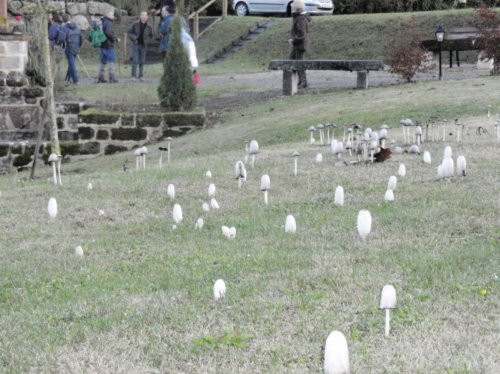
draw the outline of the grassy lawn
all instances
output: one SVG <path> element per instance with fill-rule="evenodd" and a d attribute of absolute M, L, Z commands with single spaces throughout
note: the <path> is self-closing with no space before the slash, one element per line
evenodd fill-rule
<path fill-rule="evenodd" d="M 494 119 L 500 110 L 500 78 L 488 77 L 455 81 L 437 81 L 273 98 L 260 104 L 224 112 L 214 126 L 172 140 L 172 162 L 158 169 L 159 145 L 150 145 L 146 170 L 136 170 L 132 151 L 104 157 L 74 159 L 62 167 L 63 187 L 51 185 L 51 168 L 41 165 L 34 181 L 24 172 L 0 175 L 0 373 L 322 373 L 324 343 L 330 331 L 339 330 L 348 338 L 352 373 L 499 373 L 499 354 L 500 198 L 499 140 L 495 139 Z M 327 120 L 338 126 L 334 135 L 341 140 L 345 128 L 355 122 L 376 129 L 383 123 L 390 125 L 389 136 L 398 145 L 403 141 L 399 121 L 409 117 L 427 124 L 435 116 L 446 119 L 446 141 L 426 142 L 420 148 L 431 153 L 432 165 L 423 164 L 421 155 L 399 154 L 380 164 L 347 165 L 332 156 L 329 146 L 309 145 L 308 127 Z M 412 15 L 392 15 L 314 17 L 314 32 L 318 39 L 312 58 L 330 56 L 382 58 L 380 41 L 395 21 Z M 270 59 L 281 57 L 290 47 L 281 43 L 290 25 L 290 19 L 276 19 L 272 30 L 220 65 L 201 65 L 202 75 L 262 70 Z M 81 85 L 58 92 L 59 99 L 97 101 L 108 107 L 156 103 L 157 99 L 154 84 L 121 83 L 114 85 Z M 467 158 L 467 176 L 444 181 L 436 178 L 445 145 Z M 232 174 L 235 162 L 244 158 L 244 142 L 256 138 L 261 146 L 254 170 L 247 166 L 248 178 L 240 190 Z M 471 10 L 413 14 L 432 31 L 436 22 L 457 26 L 472 16 Z M 378 309 L 380 293 L 384 284 L 393 284 L 398 294 L 397 308 L 392 312 L 391 335 L 384 338 L 384 311 Z M 356 220 L 360 209 L 370 210 L 373 219 L 372 232 L 364 242 L 357 233 Z M 394 203 L 383 202 L 389 176 L 397 174 L 400 163 L 406 164 L 407 176 L 398 178 Z M 240 83 L 204 85 L 198 95 L 214 96 L 245 88 Z M 202 203 L 211 201 L 206 190 L 214 182 L 220 210 L 203 211 Z M 259 182 L 264 173 L 271 177 L 270 205 L 265 206 Z M 227 284 L 226 298 L 213 301 L 212 285 L 221 277 Z M 371 33 L 358 49 L 347 23 Z M 456 143 L 451 123 L 457 116 L 466 127 L 462 143 Z M 171 211 L 175 202 L 182 206 L 184 219 L 175 230 Z M 51 221 L 47 215 L 48 198 L 56 197 L 60 214 Z M 334 191 L 339 184 L 345 189 L 345 207 L 334 206 Z M 293 214 L 297 222 L 297 234 L 284 233 L 286 215 Z M 221 234 L 222 225 L 237 227 L 236 239 L 230 241 Z M 160 78 L 161 64 L 147 66 L 148 79 Z M 300 151 L 298 176 L 294 177 L 292 151 Z M 98 67 L 91 56 L 83 56 L 91 75 Z M 166 192 L 169 184 L 175 184 L 175 200 L 169 199 Z M 74 247 L 83 246 L 84 258 L 74 256 Z M 204 228 L 195 230 L 197 218 L 204 218 Z M 487 129 L 489 135 L 477 135 L 478 125 Z M 314 162 L 316 154 L 323 153 L 323 163 Z M 332 43 L 318 36 L 334 34 Z M 229 22 L 256 22 L 250 17 Z M 221 28 L 215 40 L 229 34 Z M 123 76 L 130 71 L 122 65 Z M 204 177 L 208 169 L 214 177 Z"/>
<path fill-rule="evenodd" d="M 498 368 L 499 304 L 499 182 L 498 143 L 493 137 L 493 119 L 485 116 L 489 104 L 495 114 L 500 106 L 500 79 L 484 78 L 475 80 L 432 82 L 282 98 L 226 114 L 218 125 L 172 141 L 172 163 L 159 170 L 157 146 L 151 146 L 146 170 L 135 171 L 135 160 L 131 152 L 63 164 L 63 187 L 57 188 L 50 183 L 50 168 L 38 170 L 40 178 L 30 182 L 24 173 L 0 176 L 0 266 L 0 372 L 116 372 L 319 373 L 322 369 L 322 348 L 329 331 L 341 330 L 348 340 L 353 373 L 496 373 Z M 345 166 L 332 157 L 328 147 L 309 146 L 307 128 L 327 118 L 340 126 L 357 122 L 377 128 L 383 121 L 391 124 L 390 136 L 400 143 L 399 119 L 409 117 L 426 122 L 434 114 L 450 119 L 459 116 L 467 128 L 463 143 L 456 144 L 448 134 L 446 142 L 425 143 L 421 148 L 431 151 L 432 165 L 422 164 L 420 155 L 395 155 L 383 164 Z M 468 177 L 436 181 L 436 171 L 445 145 L 452 145 L 454 158 L 462 153 L 468 160 Z M 261 147 L 254 171 L 248 167 L 248 179 L 239 190 L 233 176 L 233 164 L 244 156 L 244 140 L 257 139 Z M 392 333 L 388 339 L 383 336 L 384 313 L 378 307 L 381 288 L 392 283 L 398 292 L 398 307 L 392 313 Z M 382 201 L 389 176 L 397 174 L 399 163 L 406 163 L 407 176 L 399 179 L 394 204 Z M 358 237 L 355 220 L 360 209 L 371 211 L 374 229 L 365 242 Z M 203 213 L 202 203 L 210 201 L 207 192 L 209 182 L 217 185 L 216 197 L 221 209 Z M 263 173 L 271 175 L 270 204 L 265 207 L 258 183 Z M 226 298 L 215 303 L 212 297 L 212 284 L 220 277 L 228 284 Z M 185 220 L 174 231 L 171 211 L 174 201 L 182 206 Z M 57 197 L 60 215 L 50 222 L 46 210 L 49 197 Z M 332 203 L 337 184 L 346 190 L 346 205 L 340 209 Z M 286 215 L 294 214 L 298 228 L 296 235 L 284 234 Z M 236 226 L 236 240 L 228 240 L 221 234 L 221 225 Z M 298 177 L 293 177 L 292 150 L 300 151 Z M 172 202 L 165 194 L 168 183 L 176 184 L 176 198 Z M 72 252 L 77 244 L 84 248 L 84 259 L 78 259 Z M 487 126 L 490 136 L 475 135 L 478 125 Z M 198 217 L 203 217 L 206 225 L 199 232 L 193 228 Z M 321 151 L 325 161 L 317 165 L 313 158 Z M 214 175 L 210 181 L 204 175 L 208 169 Z"/>

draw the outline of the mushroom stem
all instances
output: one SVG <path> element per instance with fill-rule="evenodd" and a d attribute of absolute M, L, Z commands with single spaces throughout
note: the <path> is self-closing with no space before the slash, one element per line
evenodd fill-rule
<path fill-rule="evenodd" d="M 61 172 L 61 159 L 59 158 L 57 162 L 56 160 L 58 172 L 58 177 L 59 185 L 63 186 L 62 185 Z"/>
<path fill-rule="evenodd" d="M 294 159 L 294 176 L 297 176 L 298 166 L 298 161 L 296 156 Z"/>
<path fill-rule="evenodd" d="M 161 170 L 162 166 L 162 159 L 163 151 L 160 151 L 159 167 Z"/>
<path fill-rule="evenodd" d="M 268 191 L 266 191 L 268 190 L 264 191 L 264 202 L 267 206 L 268 204 Z"/>
<path fill-rule="evenodd" d="M 238 188 L 241 188 L 242 184 L 242 178 L 240 178 L 242 177 L 238 178 Z"/>
<path fill-rule="evenodd" d="M 142 157 L 142 161 L 143 169 L 147 168 L 146 167 L 146 154 L 143 154 Z"/>
<path fill-rule="evenodd" d="M 389 336 L 390 328 L 390 309 L 385 309 L 386 314 L 385 315 L 385 336 L 387 337 Z"/>
<path fill-rule="evenodd" d="M 55 185 L 57 185 L 58 184 L 56 170 L 56 164 L 55 166 L 56 161 L 54 161 L 52 162 L 53 174 L 53 180 Z"/>
<path fill-rule="evenodd" d="M 167 163 L 170 163 L 170 143 L 168 143 L 167 146 Z"/>
<path fill-rule="evenodd" d="M 444 123 L 443 126 L 443 143 L 446 139 L 446 123 Z"/>
<path fill-rule="evenodd" d="M 251 167 L 253 170 L 254 166 L 255 160 L 255 155 L 252 155 L 251 158 Z"/>
<path fill-rule="evenodd" d="M 139 157 L 141 156 L 136 156 L 136 170 L 139 170 Z"/>
<path fill-rule="evenodd" d="M 417 141 L 417 145 L 420 145 L 420 140 L 421 136 L 420 135 L 416 135 Z"/>
<path fill-rule="evenodd" d="M 406 132 L 404 124 L 402 127 L 403 133 L 403 143 L 406 144 Z"/>

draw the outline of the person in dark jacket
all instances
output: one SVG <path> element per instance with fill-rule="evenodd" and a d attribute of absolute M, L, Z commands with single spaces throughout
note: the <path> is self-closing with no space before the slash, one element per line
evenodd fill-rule
<path fill-rule="evenodd" d="M 106 36 L 106 40 L 101 44 L 100 49 L 100 60 L 98 83 L 104 83 L 108 82 L 105 78 L 105 73 L 106 65 L 109 65 L 109 83 L 114 83 L 118 82 L 115 75 L 115 69 L 114 65 L 115 59 L 115 53 L 114 48 L 115 42 L 119 42 L 119 39 L 115 36 L 114 29 L 114 18 L 115 20 L 114 10 L 111 10 L 106 13 L 106 16 L 102 17 L 102 30 Z"/>
<path fill-rule="evenodd" d="M 309 42 L 308 38 L 309 24 L 311 21 L 311 17 L 304 10 L 304 0 L 294 0 L 291 5 L 292 10 L 293 22 L 291 33 L 291 37 L 288 42 L 293 46 L 293 48 L 289 59 L 299 60 L 303 60 L 305 52 L 309 49 Z M 307 83 L 306 74 L 305 70 L 298 70 L 299 79 L 298 88 L 307 88 L 308 84 Z"/>
<path fill-rule="evenodd" d="M 56 12 L 52 12 L 49 17 L 48 35 L 49 41 L 49 46 L 51 51 L 53 51 L 57 42 L 58 34 L 60 29 L 62 25 L 62 20 L 60 15 Z"/>
<path fill-rule="evenodd" d="M 138 20 L 131 25 L 127 33 L 128 37 L 133 44 L 132 55 L 132 68 L 131 73 L 133 81 L 137 79 L 137 66 L 139 66 L 139 74 L 138 78 L 143 81 L 144 77 L 144 66 L 146 58 L 147 49 L 147 45 L 153 37 L 152 28 L 148 22 L 148 14 L 146 11 L 142 11 Z"/>
<path fill-rule="evenodd" d="M 68 68 L 66 78 L 66 80 L 75 84 L 78 84 L 79 78 L 76 67 L 75 61 L 79 52 L 79 50 L 83 42 L 83 37 L 77 25 L 73 22 L 72 22 L 67 14 L 64 14 L 63 17 L 64 26 L 63 27 L 63 31 L 65 35 L 65 43 L 64 41 L 65 49 L 65 53 L 68 63 Z"/>
<path fill-rule="evenodd" d="M 171 26 L 175 15 L 175 6 L 166 6 L 162 8 L 162 20 L 160 26 L 159 31 L 161 38 L 159 49 L 162 54 L 163 58 L 165 58 L 167 48 L 168 48 L 169 39 Z"/>

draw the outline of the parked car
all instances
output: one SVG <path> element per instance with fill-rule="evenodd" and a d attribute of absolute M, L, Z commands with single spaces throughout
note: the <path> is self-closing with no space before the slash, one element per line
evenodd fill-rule
<path fill-rule="evenodd" d="M 289 16 L 291 15 L 291 6 L 292 0 L 232 0 L 232 7 L 236 15 L 243 16 L 257 14 L 285 14 Z M 334 7 L 333 0 L 305 0 L 305 11 L 310 14 L 317 15 L 325 14 L 330 15 L 333 13 Z"/>

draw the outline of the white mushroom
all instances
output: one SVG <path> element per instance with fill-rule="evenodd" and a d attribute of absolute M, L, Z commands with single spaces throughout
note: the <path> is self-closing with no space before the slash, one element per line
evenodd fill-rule
<path fill-rule="evenodd" d="M 226 292 L 226 286 L 224 280 L 220 279 L 216 280 L 213 287 L 213 291 L 214 299 L 217 300 L 218 300 L 224 297 Z"/>
<path fill-rule="evenodd" d="M 431 156 L 429 151 L 425 151 L 423 154 L 423 162 L 427 164 L 431 164 Z"/>
<path fill-rule="evenodd" d="M 334 204 L 337 206 L 343 206 L 344 204 L 344 190 L 342 186 L 337 186 L 335 192 Z"/>
<path fill-rule="evenodd" d="M 58 185 L 58 182 L 56 170 L 56 165 L 58 162 L 59 159 L 56 153 L 51 153 L 48 159 L 48 163 L 49 161 L 52 165 L 53 173 L 53 178 L 54 184 Z"/>
<path fill-rule="evenodd" d="M 315 158 L 316 163 L 321 163 L 323 159 L 323 158 L 321 153 L 318 153 Z"/>
<path fill-rule="evenodd" d="M 176 203 L 173 207 L 173 219 L 175 223 L 175 224 L 179 224 L 183 219 L 182 209 L 180 205 Z"/>
<path fill-rule="evenodd" d="M 212 198 L 210 201 L 210 205 L 212 209 L 217 209 L 215 210 L 219 209 L 219 205 L 215 198 Z"/>
<path fill-rule="evenodd" d="M 255 140 L 253 140 L 250 142 L 248 154 L 251 156 L 251 167 L 253 170 L 255 161 L 255 156 L 258 152 L 259 154 L 259 146 L 257 141 Z"/>
<path fill-rule="evenodd" d="M 387 189 L 394 191 L 396 190 L 397 183 L 397 179 L 396 176 L 391 176 L 389 179 Z"/>
<path fill-rule="evenodd" d="M 295 233 L 296 231 L 296 223 L 295 219 L 293 215 L 287 215 L 285 225 L 285 232 L 288 233 Z"/>
<path fill-rule="evenodd" d="M 326 339 L 324 358 L 324 374 L 350 374 L 350 369 L 349 354 L 347 342 L 343 334 L 338 331 L 332 331 Z"/>
<path fill-rule="evenodd" d="M 222 233 L 225 237 L 229 238 L 230 232 L 230 230 L 228 226 L 223 225 L 222 227 L 221 225 L 221 229 Z"/>
<path fill-rule="evenodd" d="M 442 168 L 443 178 L 449 178 L 453 177 L 454 173 L 454 162 L 452 158 L 450 157 L 446 158 L 444 158 L 442 164 Z"/>
<path fill-rule="evenodd" d="M 408 143 L 410 140 L 410 127 L 413 126 L 413 123 L 411 119 L 404 119 L 400 121 L 401 126 L 402 125 L 404 140 L 404 144 L 408 144 Z"/>
<path fill-rule="evenodd" d="M 450 146 L 446 146 L 443 153 L 443 159 L 446 158 L 451 158 L 452 156 L 452 150 Z"/>
<path fill-rule="evenodd" d="M 393 190 L 389 189 L 387 189 L 385 194 L 384 199 L 386 202 L 390 202 L 394 201 L 394 195 Z"/>
<path fill-rule="evenodd" d="M 319 132 L 320 138 L 320 145 L 324 145 L 324 125 L 322 124 L 318 124 L 316 127 L 316 128 Z"/>
<path fill-rule="evenodd" d="M 463 155 L 459 155 L 457 159 L 457 176 L 466 176 L 466 160 L 464 156 Z"/>
<path fill-rule="evenodd" d="M 268 204 L 268 192 L 270 189 L 270 180 L 269 175 L 265 174 L 263 176 L 262 174 L 261 181 L 260 190 L 264 192 L 264 202 L 267 206 Z"/>
<path fill-rule="evenodd" d="M 399 176 L 404 177 L 406 174 L 406 169 L 405 164 L 401 163 L 399 166 L 398 173 Z"/>
<path fill-rule="evenodd" d="M 58 212 L 58 208 L 56 199 L 52 197 L 49 199 L 48 206 L 48 211 L 49 217 L 53 219 L 57 216 Z"/>
<path fill-rule="evenodd" d="M 140 157 L 142 161 L 142 168 L 145 169 L 146 165 L 146 156 L 148 152 L 148 151 L 147 147 L 143 146 L 144 147 L 139 148 L 140 152 Z"/>
<path fill-rule="evenodd" d="M 234 168 L 234 175 L 238 182 L 238 187 L 241 188 L 242 182 L 242 181 L 246 181 L 247 172 L 243 162 L 241 161 L 237 161 Z"/>
<path fill-rule="evenodd" d="M 91 182 L 88 182 L 87 189 L 88 191 L 92 190 L 93 186 Z"/>
<path fill-rule="evenodd" d="M 413 154 L 420 154 L 420 151 L 419 146 L 414 144 L 413 146 L 412 144 L 408 150 L 408 153 Z"/>
<path fill-rule="evenodd" d="M 389 336 L 390 328 L 390 310 L 396 308 L 396 292 L 395 288 L 391 285 L 385 285 L 382 290 L 381 294 L 380 305 L 380 309 L 385 309 L 385 336 Z"/>
<path fill-rule="evenodd" d="M 365 240 L 368 235 L 371 231 L 372 220 L 370 212 L 367 210 L 362 210 L 358 212 L 357 225 L 358 232 L 362 239 Z"/>
<path fill-rule="evenodd" d="M 212 174 L 210 170 L 208 170 L 205 174 L 206 177 L 208 178 L 212 178 Z"/>
<path fill-rule="evenodd" d="M 420 125 L 417 125 L 415 128 L 415 134 L 417 145 L 420 145 L 422 140 L 422 129 Z"/>
<path fill-rule="evenodd" d="M 84 254 L 83 252 L 83 248 L 80 246 L 76 246 L 74 250 L 74 255 L 77 257 L 82 258 Z"/>
<path fill-rule="evenodd" d="M 202 229 L 204 225 L 204 221 L 202 217 L 198 218 L 195 224 L 195 229 L 200 230 Z"/>
<path fill-rule="evenodd" d="M 208 188 L 208 193 L 209 197 L 213 197 L 215 195 L 216 189 L 215 185 L 212 183 L 211 183 Z"/>
<path fill-rule="evenodd" d="M 202 208 L 204 212 L 208 212 L 210 211 L 210 207 L 208 203 L 204 202 L 202 205 Z"/>
<path fill-rule="evenodd" d="M 167 194 L 170 199 L 174 199 L 175 197 L 175 186 L 173 184 L 169 184 L 167 187 Z"/>

